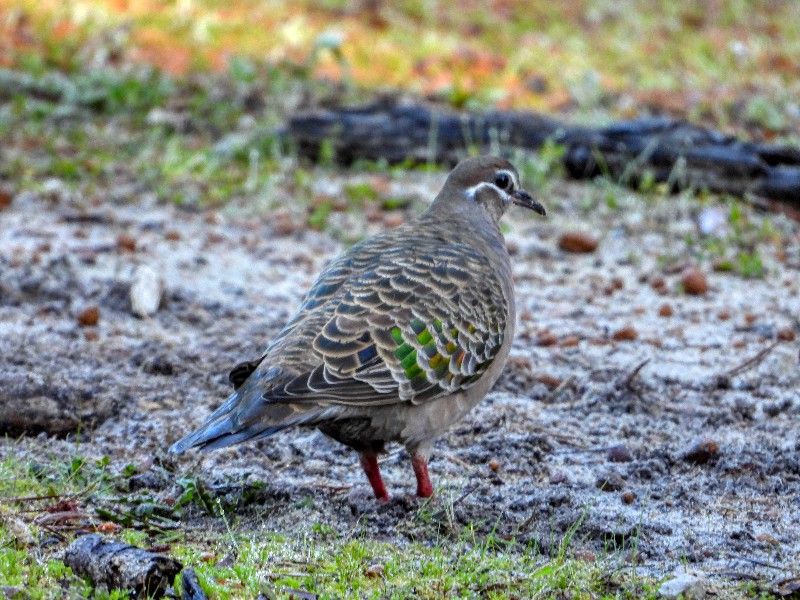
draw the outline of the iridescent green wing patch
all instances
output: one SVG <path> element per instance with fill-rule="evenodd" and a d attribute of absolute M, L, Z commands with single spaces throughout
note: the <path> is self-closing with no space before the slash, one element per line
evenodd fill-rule
<path fill-rule="evenodd" d="M 479 329 L 471 323 L 454 323 L 433 318 L 428 325 L 421 319 L 417 318 L 409 322 L 405 327 L 395 326 L 390 331 L 392 339 L 396 345 L 393 352 L 398 362 L 397 368 L 415 393 L 434 387 L 440 391 L 454 391 L 459 388 L 465 388 L 479 379 L 492 362 L 502 343 L 502 332 L 504 325 L 497 319 Z"/>

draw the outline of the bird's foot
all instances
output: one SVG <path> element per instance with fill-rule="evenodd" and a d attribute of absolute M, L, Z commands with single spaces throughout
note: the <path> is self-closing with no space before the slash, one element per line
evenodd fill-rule
<path fill-rule="evenodd" d="M 434 492 L 429 476 L 427 463 L 427 459 L 420 455 L 412 455 L 411 459 L 413 468 L 417 481 L 417 497 L 425 499 L 433 496 Z"/>
<path fill-rule="evenodd" d="M 376 499 L 383 504 L 387 503 L 390 499 L 381 477 L 380 470 L 377 460 L 377 456 L 375 453 L 361 452 L 359 455 L 361 465 L 369 481 Z"/>

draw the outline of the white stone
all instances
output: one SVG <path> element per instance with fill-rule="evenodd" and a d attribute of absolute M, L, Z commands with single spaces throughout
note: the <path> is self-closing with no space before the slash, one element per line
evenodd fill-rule
<path fill-rule="evenodd" d="M 668 599 L 677 599 L 682 596 L 683 600 L 702 600 L 705 596 L 705 589 L 701 578 L 687 573 L 683 573 L 675 577 L 664 582 L 658 589 L 658 597 Z"/>
<path fill-rule="evenodd" d="M 163 292 L 163 282 L 156 272 L 151 267 L 144 265 L 140 265 L 136 270 L 133 277 L 133 281 L 130 290 L 130 297 L 132 312 L 136 315 L 142 318 L 150 316 L 156 313 L 160 304 Z"/>

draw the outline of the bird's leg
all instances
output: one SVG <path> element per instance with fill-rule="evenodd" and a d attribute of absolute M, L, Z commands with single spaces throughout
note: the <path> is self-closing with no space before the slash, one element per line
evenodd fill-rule
<path fill-rule="evenodd" d="M 389 496 L 385 488 L 381 475 L 379 466 L 377 460 L 377 455 L 373 452 L 360 452 L 359 455 L 361 465 L 370 483 L 376 498 L 383 503 L 389 501 Z"/>
<path fill-rule="evenodd" d="M 427 457 L 421 454 L 411 454 L 411 460 L 417 483 L 417 496 L 423 498 L 430 498 L 433 494 L 433 488 L 429 476 L 427 462 Z"/>

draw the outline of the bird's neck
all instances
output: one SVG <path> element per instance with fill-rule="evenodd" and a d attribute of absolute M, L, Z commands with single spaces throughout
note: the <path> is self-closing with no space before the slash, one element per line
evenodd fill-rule
<path fill-rule="evenodd" d="M 487 253 L 492 253 L 502 257 L 508 256 L 504 238 L 498 222 L 491 216 L 478 207 L 438 203 L 434 202 L 420 217 L 420 221 L 427 221 L 432 223 L 445 224 L 457 240 L 476 246 Z"/>

